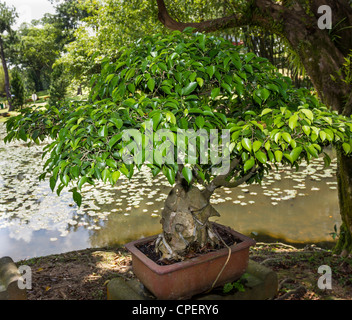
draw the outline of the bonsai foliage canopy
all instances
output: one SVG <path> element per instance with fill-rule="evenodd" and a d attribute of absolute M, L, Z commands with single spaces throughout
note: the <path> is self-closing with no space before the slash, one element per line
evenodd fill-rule
<path fill-rule="evenodd" d="M 147 165 L 155 176 L 161 171 L 171 184 L 181 182 L 186 185 L 197 183 L 202 184 L 208 198 L 216 188 L 223 186 L 234 187 L 244 182 L 260 182 L 266 172 L 279 164 L 286 164 L 298 167 L 302 160 L 309 161 L 322 153 L 327 166 L 330 162 L 329 156 L 324 153 L 324 147 L 331 144 L 349 154 L 352 149 L 352 123 L 350 119 L 328 109 L 309 90 L 292 88 L 290 79 L 280 74 L 267 60 L 252 53 L 244 53 L 243 49 L 221 38 L 193 32 L 189 27 L 183 32 L 175 31 L 169 35 L 158 34 L 146 37 L 120 49 L 120 56 L 117 61 L 103 60 L 101 73 L 91 79 L 92 88 L 88 102 L 74 102 L 57 107 L 48 106 L 43 110 L 24 109 L 21 114 L 8 120 L 6 142 L 13 139 L 32 140 L 38 144 L 47 136 L 53 139 L 44 149 L 48 156 L 41 179 L 50 174 L 50 187 L 59 194 L 64 187 L 70 187 L 75 201 L 81 205 L 81 188 L 86 183 L 94 184 L 95 179 L 115 184 L 121 173 L 129 178 L 143 165 Z M 219 170 L 225 164 L 226 158 L 228 165 L 225 171 Z M 189 151 L 193 156 L 191 162 Z"/>

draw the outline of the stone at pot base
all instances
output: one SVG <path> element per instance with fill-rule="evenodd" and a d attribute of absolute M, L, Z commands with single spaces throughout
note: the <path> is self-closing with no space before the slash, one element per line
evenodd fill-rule
<path fill-rule="evenodd" d="M 18 285 L 18 280 L 20 279 L 21 275 L 17 267 L 13 261 L 11 257 L 2 257 L 0 260 L 0 300 L 27 300 L 27 294 L 26 289 L 20 289 Z"/>
<path fill-rule="evenodd" d="M 277 294 L 278 284 L 277 274 L 270 269 L 253 261 L 249 260 L 248 266 L 246 270 L 247 276 L 246 278 L 245 291 L 226 295 L 215 294 L 211 292 L 192 297 L 192 300 L 261 300 L 272 299 Z M 120 277 L 111 280 L 107 286 L 107 296 L 108 300 L 150 300 L 156 298 L 146 289 L 145 289 L 138 279 L 126 280 Z"/>

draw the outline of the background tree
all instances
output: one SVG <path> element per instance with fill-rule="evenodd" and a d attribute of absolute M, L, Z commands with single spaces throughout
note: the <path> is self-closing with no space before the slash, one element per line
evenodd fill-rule
<path fill-rule="evenodd" d="M 52 71 L 52 67 L 54 63 L 59 56 L 60 52 L 60 45 L 56 41 L 56 29 L 52 26 L 48 24 L 41 27 L 38 27 L 27 24 L 21 26 L 18 32 L 20 40 L 19 55 L 21 59 L 20 65 L 22 69 L 25 69 L 29 77 L 34 83 L 36 92 L 38 92 L 49 88 L 50 82 L 50 75 Z"/>
<path fill-rule="evenodd" d="M 53 63 L 66 51 L 65 46 L 74 40 L 74 32 L 80 23 L 80 19 L 86 16 L 84 11 L 79 8 L 79 1 L 73 0 L 67 1 L 52 1 L 55 6 L 56 12 L 53 14 L 46 14 L 41 20 L 32 20 L 31 23 L 23 23 L 17 31 L 7 36 L 6 42 L 5 53 L 10 64 L 21 69 L 25 88 L 28 93 L 38 92 L 49 88 Z"/>
<path fill-rule="evenodd" d="M 4 40 L 5 32 L 10 33 L 12 32 L 11 27 L 14 23 L 17 15 L 15 8 L 6 6 L 6 3 L 0 2 L 0 54 L 5 80 L 5 89 L 8 102 L 9 106 L 9 111 L 13 111 L 12 101 L 11 103 L 10 82 L 9 75 L 5 53 L 4 48 Z"/>
<path fill-rule="evenodd" d="M 182 22 L 171 17 L 166 7 L 164 0 L 157 0 L 159 12 L 158 16 L 160 21 L 168 28 L 172 30 L 183 30 L 187 27 L 193 27 L 199 31 L 210 32 L 245 26 L 256 26 L 264 30 L 277 34 L 286 41 L 296 53 L 304 67 L 321 99 L 324 103 L 341 114 L 350 116 L 352 112 L 352 95 L 351 84 L 345 81 L 340 71 L 352 48 L 352 10 L 350 1 L 346 0 L 335 1 L 331 0 L 313 0 L 309 1 L 301 0 L 280 2 L 272 0 L 230 1 L 224 1 L 224 12 L 215 19 L 201 21 L 201 17 L 195 18 L 196 22 Z M 352 160 L 338 152 L 338 184 L 342 224 L 340 230 L 340 235 L 336 249 L 343 255 L 349 254 L 352 250 Z M 318 21 L 322 15 L 318 10 L 321 5 L 327 5 L 331 9 L 332 29 L 319 28 Z"/>
<path fill-rule="evenodd" d="M 54 0 L 48 0 L 53 4 L 55 8 L 55 14 L 45 14 L 44 17 L 37 23 L 44 24 L 51 24 L 57 31 L 57 41 L 62 49 L 63 51 L 65 45 L 75 40 L 74 32 L 78 28 L 80 24 L 83 19 L 89 16 L 88 13 L 78 0 L 66 0 L 62 1 Z"/>
<path fill-rule="evenodd" d="M 67 93 L 67 89 L 69 85 L 70 82 L 67 73 L 63 64 L 56 64 L 53 69 L 53 71 L 51 75 L 51 83 L 49 91 L 50 98 L 49 103 L 52 105 L 57 106 L 60 102 L 64 101 Z"/>
<path fill-rule="evenodd" d="M 22 107 L 25 101 L 25 93 L 23 81 L 20 73 L 18 69 L 19 68 L 14 68 L 11 72 L 12 76 L 11 83 L 11 94 L 13 95 L 12 99 L 12 103 L 15 108 Z"/>
<path fill-rule="evenodd" d="M 79 6 L 79 10 L 85 13 L 85 18 L 81 19 L 78 27 L 74 34 L 75 40 L 69 43 L 66 47 L 66 52 L 60 60 L 66 65 L 70 74 L 73 75 L 74 79 L 77 84 L 87 86 L 92 75 L 99 72 L 102 59 L 108 57 L 113 60 L 118 58 L 119 48 L 129 42 L 146 35 L 161 32 L 164 28 L 157 19 L 157 9 L 152 2 L 145 0 L 120 1 L 114 0 L 93 1 L 87 0 L 81 2 Z"/>

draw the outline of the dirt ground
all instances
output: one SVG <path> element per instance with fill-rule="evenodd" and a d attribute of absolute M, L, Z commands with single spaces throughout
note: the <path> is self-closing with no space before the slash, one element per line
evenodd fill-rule
<path fill-rule="evenodd" d="M 90 249 L 31 259 L 17 262 L 17 265 L 29 265 L 32 270 L 32 289 L 28 291 L 28 300 L 106 300 L 106 284 L 112 279 L 119 276 L 128 279 L 134 277 L 131 266 L 131 255 L 122 247 L 106 247 L 108 248 Z M 308 246 L 303 249 L 299 249 L 282 243 L 259 243 L 250 249 L 250 259 L 266 266 L 277 272 L 279 283 L 279 290 L 275 299 L 282 300 L 352 300 L 352 257 L 344 258 L 334 255 L 329 251 L 313 246 Z M 332 289 L 318 289 L 318 279 L 323 275 L 318 273 L 318 268 L 322 265 L 330 266 L 332 273 Z"/>

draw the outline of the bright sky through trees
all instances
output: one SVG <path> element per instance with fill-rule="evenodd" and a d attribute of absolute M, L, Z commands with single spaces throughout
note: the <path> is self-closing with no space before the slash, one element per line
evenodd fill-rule
<path fill-rule="evenodd" d="M 16 9 L 19 16 L 14 27 L 16 29 L 24 22 L 30 23 L 33 19 L 39 19 L 43 17 L 45 13 L 55 13 L 55 10 L 52 4 L 47 0 L 5 0 L 7 6 L 14 6 Z"/>

